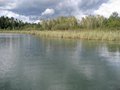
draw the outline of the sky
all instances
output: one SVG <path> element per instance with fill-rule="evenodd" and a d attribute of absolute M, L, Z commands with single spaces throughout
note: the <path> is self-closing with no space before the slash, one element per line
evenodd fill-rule
<path fill-rule="evenodd" d="M 109 17 L 112 13 L 113 12 L 118 12 L 120 16 L 120 0 L 0 0 L 0 16 L 4 16 L 13 17 L 24 21 L 31 22 L 37 22 L 41 19 L 46 18 L 52 18 L 60 16 L 74 16 L 79 19 L 87 15 L 98 15 L 96 14 L 102 15 L 106 17 Z"/>

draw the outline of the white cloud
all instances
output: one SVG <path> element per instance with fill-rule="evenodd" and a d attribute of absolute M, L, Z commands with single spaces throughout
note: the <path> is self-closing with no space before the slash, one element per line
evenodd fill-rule
<path fill-rule="evenodd" d="M 104 15 L 102 16 L 108 17 L 114 12 L 118 12 L 120 16 L 120 0 L 109 0 L 108 3 L 106 3 L 102 4 L 98 10 L 94 11 L 95 14 Z"/>
<path fill-rule="evenodd" d="M 12 16 L 19 19 L 26 21 L 31 21 L 40 20 L 38 19 L 45 17 L 43 18 L 48 18 L 60 16 L 74 16 L 80 19 L 80 18 L 90 14 L 98 14 L 106 16 L 109 16 L 112 12 L 117 10 L 118 13 L 120 0 L 89 0 L 0 0 L 0 9 L 4 9 L 5 13 L 4 12 L 1 13 L 1 10 L 0 10 L 0 14 L 4 14 L 4 16 L 7 12 L 7 16 Z M 35 16 L 40 18 L 29 18 Z M 106 3 L 105 3 L 106 1 L 110 1 Z M 99 8 L 97 11 L 96 9 L 99 7 Z M 113 10 L 114 9 L 116 10 Z"/>
<path fill-rule="evenodd" d="M 42 11 L 42 16 L 47 15 L 52 15 L 56 12 L 55 11 L 54 9 L 47 8 L 43 13 Z"/>
<path fill-rule="evenodd" d="M 22 15 L 16 14 L 18 13 L 14 13 L 11 11 L 6 10 L 2 9 L 4 10 L 0 9 L 0 16 L 6 16 L 10 18 L 13 17 L 17 19 L 22 20 L 25 22 L 34 22 L 30 20 L 29 17 Z"/>

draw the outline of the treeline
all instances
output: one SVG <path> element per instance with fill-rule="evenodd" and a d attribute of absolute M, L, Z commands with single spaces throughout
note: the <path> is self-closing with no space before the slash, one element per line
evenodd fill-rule
<path fill-rule="evenodd" d="M 77 30 L 84 29 L 92 29 L 90 30 L 95 29 L 113 29 L 120 30 L 120 17 L 117 12 L 115 12 L 108 18 L 106 18 L 102 16 L 98 15 L 94 16 L 95 15 L 90 15 L 85 17 L 80 20 L 78 20 L 73 16 L 65 17 L 61 16 L 63 17 L 54 18 L 54 19 L 41 20 L 41 22 L 36 24 L 37 23 L 26 23 L 20 20 L 16 19 L 12 17 L 13 18 L 3 17 L 5 16 L 0 17 L 0 29 L 5 29 L 14 30 L 18 29 L 23 30 L 21 29 L 30 30 L 74 30 L 79 29 Z"/>
<path fill-rule="evenodd" d="M 23 22 L 12 17 L 10 18 L 2 16 L 1 18 L 0 16 L 0 29 L 11 29 L 9 30 L 13 29 L 11 30 L 16 29 L 21 29 L 24 25 L 24 23 Z"/>
<path fill-rule="evenodd" d="M 119 30 L 118 29 L 120 30 L 120 18 L 117 12 L 115 12 L 108 18 L 103 17 L 105 16 L 95 15 L 97 16 L 91 15 L 87 16 L 81 19 L 82 20 L 77 20 L 76 18 L 72 16 L 68 17 L 59 17 L 55 19 L 45 20 L 43 20 L 43 22 L 41 24 L 43 30 L 74 30 L 79 29 L 77 30 L 84 29 L 92 29 L 90 30 L 95 29 L 115 29 Z"/>
<path fill-rule="evenodd" d="M 82 18 L 80 25 L 81 28 L 90 29 L 106 29 L 104 28 L 109 29 L 119 29 L 120 31 L 120 18 L 117 12 L 116 12 L 112 13 L 112 14 L 109 18 L 105 18 L 105 17 L 99 15 L 95 16 L 93 16 L 91 15 L 84 18 Z"/>
<path fill-rule="evenodd" d="M 79 25 L 77 20 L 74 16 L 70 16 L 68 17 L 60 17 L 53 19 L 47 20 L 43 20 L 41 24 L 41 28 L 44 30 L 65 30 L 74 29 L 78 29 L 79 27 Z"/>
<path fill-rule="evenodd" d="M 31 29 L 35 29 L 40 28 L 40 24 L 30 23 L 21 21 L 21 20 L 16 19 L 12 17 L 11 18 L 3 16 L 1 17 L 0 18 L 0 29 L 9 30 L 22 30 L 26 29 L 30 30 Z"/>

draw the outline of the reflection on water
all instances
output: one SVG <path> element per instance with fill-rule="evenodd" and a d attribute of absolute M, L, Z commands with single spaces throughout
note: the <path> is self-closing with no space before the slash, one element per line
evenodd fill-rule
<path fill-rule="evenodd" d="M 6 34 L 1 34 L 0 37 L 0 90 L 119 90 L 120 88 L 120 47 L 119 43 L 115 43 L 111 42 L 107 43 L 92 41 L 67 40 L 59 39 L 53 39 L 39 38 L 32 36 L 28 35 Z"/>

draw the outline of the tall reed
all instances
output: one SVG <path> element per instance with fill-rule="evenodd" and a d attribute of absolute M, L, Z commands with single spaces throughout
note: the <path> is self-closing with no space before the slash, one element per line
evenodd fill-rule
<path fill-rule="evenodd" d="M 22 30 L 24 31 L 16 30 L 14 31 L 0 31 L 2 33 L 18 33 L 29 34 L 45 37 L 60 38 L 65 38 L 76 39 L 80 39 L 95 40 L 100 40 L 115 41 L 119 41 L 120 39 L 120 31 L 116 30 L 117 31 L 113 31 L 99 30 L 88 30 L 74 31 L 58 31 L 60 30 L 56 31 L 48 31 L 50 30 L 42 31 L 38 31 L 34 30 L 30 31 L 26 31 Z"/>

